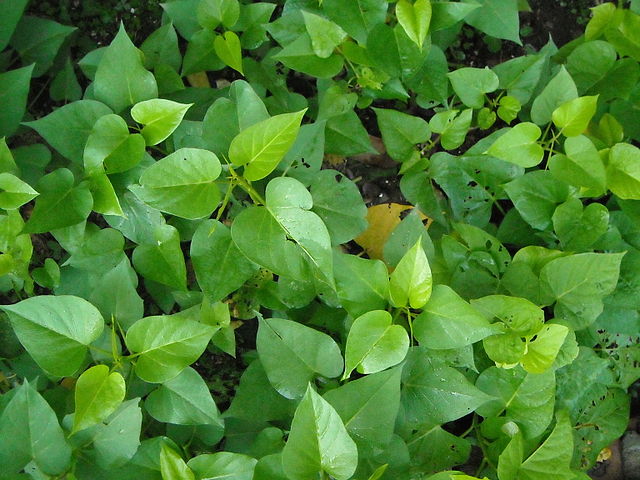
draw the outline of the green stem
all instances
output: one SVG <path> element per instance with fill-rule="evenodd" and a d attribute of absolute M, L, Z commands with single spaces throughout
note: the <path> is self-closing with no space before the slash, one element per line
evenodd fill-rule
<path fill-rule="evenodd" d="M 229 183 L 222 203 L 218 210 L 216 215 L 215 220 L 219 221 L 228 204 L 231 197 L 232 192 L 236 185 L 234 178 Z"/>
<path fill-rule="evenodd" d="M 251 197 L 255 204 L 260 205 L 266 205 L 266 203 L 262 196 L 255 190 L 249 182 L 235 172 L 231 165 L 228 165 L 229 171 L 233 180 Z"/>

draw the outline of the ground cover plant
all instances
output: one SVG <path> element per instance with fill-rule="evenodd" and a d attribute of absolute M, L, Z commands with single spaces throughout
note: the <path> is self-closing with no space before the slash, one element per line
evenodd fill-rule
<path fill-rule="evenodd" d="M 260 3 L 231 0 L 175 0 L 164 3 L 161 26 L 135 46 L 123 25 L 110 43 L 74 60 L 69 54 L 75 29 L 24 13 L 28 0 L 0 1 L 0 332 L 0 479 L 233 479 L 237 480 L 380 479 L 586 479 L 600 452 L 627 429 L 634 384 L 640 373 L 640 2 L 602 3 L 593 8 L 583 36 L 559 48 L 554 42 L 490 66 L 455 64 L 467 31 L 498 52 L 522 45 L 518 11 L 528 9 L 527 1 L 292 0 Z M 399 182 L 396 202 L 375 202 L 365 187 L 375 177 Z M 37 111 L 38 100 L 49 96 L 51 111 Z"/>

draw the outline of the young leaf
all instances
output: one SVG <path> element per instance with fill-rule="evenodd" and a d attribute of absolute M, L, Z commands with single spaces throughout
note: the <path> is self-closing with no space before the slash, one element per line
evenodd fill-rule
<path fill-rule="evenodd" d="M 7 210 L 15 210 L 40 194 L 27 184 L 11 173 L 0 173 L 0 208 Z"/>
<path fill-rule="evenodd" d="M 421 238 L 410 248 L 400 261 L 391 275 L 390 280 L 390 296 L 392 304 L 397 307 L 401 307 L 422 308 L 430 298 L 432 289 L 432 275 L 429 263 L 421 245 Z"/>
<path fill-rule="evenodd" d="M 523 122 L 510 129 L 493 143 L 486 153 L 493 156 L 526 168 L 532 167 L 537 165 L 541 162 L 544 155 L 544 149 L 536 142 L 541 134 L 540 128 L 535 124 L 528 122 Z"/>
<path fill-rule="evenodd" d="M 598 97 L 597 95 L 589 96 L 579 97 L 568 101 L 562 104 L 553 111 L 551 118 L 555 126 L 561 129 L 561 133 L 568 137 L 580 135 L 585 131 L 591 119 L 596 112 Z"/>
<path fill-rule="evenodd" d="M 618 143 L 611 148 L 609 152 L 609 160 L 607 166 L 607 186 L 618 198 L 640 200 L 640 149 L 633 145 L 624 143 Z"/>
<path fill-rule="evenodd" d="M 304 396 L 297 408 L 292 423 L 290 433 L 282 454 L 282 465 L 287 477 L 292 480 L 304 480 L 315 477 L 323 472 L 327 473 L 337 480 L 348 480 L 353 474 L 357 466 L 358 454 L 357 447 L 346 431 L 345 427 L 337 413 L 329 403 L 321 397 L 308 385 Z"/>
<path fill-rule="evenodd" d="M 275 389 L 286 398 L 301 398 L 309 382 L 318 374 L 328 378 L 336 378 L 343 370 L 343 360 L 338 346 L 332 338 L 325 334 L 306 326 L 290 320 L 274 318 L 260 321 L 256 343 L 259 356 L 269 380 Z M 282 352 L 288 352 L 283 357 Z"/>
<path fill-rule="evenodd" d="M 140 51 L 133 45 L 126 32 L 122 24 L 118 33 L 104 53 L 96 71 L 94 83 L 94 90 L 95 98 L 110 106 L 118 114 L 127 107 L 141 101 L 157 97 L 158 91 L 156 81 L 152 73 L 144 68 Z"/>
<path fill-rule="evenodd" d="M 60 475 L 67 471 L 71 461 L 71 449 L 66 440 L 55 413 L 44 398 L 29 384 L 25 381 L 23 385 L 15 389 L 13 395 L 4 408 L 0 417 L 0 465 L 2 465 L 2 473 L 10 476 L 16 474 L 33 461 L 39 470 L 46 474 L 53 475 Z M 51 344 L 44 348 L 51 348 Z"/>
<path fill-rule="evenodd" d="M 595 196 L 603 194 L 606 189 L 606 183 L 607 179 L 604 165 L 596 147 L 588 137 L 581 135 L 573 137 L 566 138 L 564 145 L 565 154 L 559 154 L 552 156 L 549 162 L 549 169 L 556 178 L 576 187 L 585 187 Z"/>
<path fill-rule="evenodd" d="M 72 376 L 84 361 L 88 346 L 100 336 L 104 325 L 104 321 L 99 311 L 86 300 L 74 296 L 62 295 L 55 296 L 39 295 L 27 299 L 15 304 L 0 306 L 8 315 L 14 330 L 21 343 L 39 366 L 44 370 L 54 376 Z"/>
<path fill-rule="evenodd" d="M 359 373 L 368 374 L 378 372 L 401 362 L 406 356 L 409 346 L 409 338 L 405 329 L 401 326 L 392 324 L 391 314 L 383 310 L 374 310 L 357 317 L 350 329 L 346 344 L 345 357 L 345 371 L 342 379 L 349 378 L 352 371 L 357 367 Z"/>
<path fill-rule="evenodd" d="M 222 35 L 216 35 L 214 42 L 214 50 L 218 57 L 228 66 L 240 73 L 244 75 L 242 61 L 242 55 L 240 41 L 237 35 L 231 31 L 227 31 Z"/>
<path fill-rule="evenodd" d="M 488 68 L 483 69 L 467 67 L 458 69 L 447 74 L 454 90 L 464 104 L 468 107 L 478 109 L 484 105 L 485 101 L 484 94 L 495 91 L 499 85 L 499 80 L 496 74 Z"/>
<path fill-rule="evenodd" d="M 433 349 L 450 349 L 463 347 L 469 345 L 497 332 L 496 326 L 490 324 L 489 320 L 477 310 L 471 306 L 458 295 L 449 287 L 445 285 L 435 285 L 430 299 L 423 308 L 423 312 L 415 318 L 413 325 L 413 332 L 420 345 Z"/>
<path fill-rule="evenodd" d="M 221 173 L 221 166 L 217 156 L 208 150 L 193 148 L 181 148 L 145 169 L 139 180 L 140 185 L 133 185 L 128 188 L 141 200 L 151 206 L 167 213 L 191 220 L 208 216 L 215 210 L 220 200 L 220 193 L 219 188 L 215 181 Z"/>
<path fill-rule="evenodd" d="M 421 49 L 428 34 L 432 15 L 432 9 L 431 0 L 416 0 L 412 3 L 407 0 L 399 0 L 396 5 L 396 15 L 398 22 L 402 27 L 409 38 Z"/>
<path fill-rule="evenodd" d="M 273 171 L 293 144 L 298 133 L 306 109 L 298 112 L 278 115 L 255 124 L 240 132 L 232 141 L 229 150 L 229 157 L 232 163 L 237 166 L 245 166 L 244 176 L 247 180 L 254 181 L 265 177 Z"/>
<path fill-rule="evenodd" d="M 94 425 L 103 421 L 116 410 L 124 398 L 126 389 L 124 379 L 120 373 L 116 372 L 110 373 L 107 365 L 96 365 L 83 372 L 77 380 L 75 388 L 75 406 L 74 423 L 72 432 L 74 433 Z"/>
<path fill-rule="evenodd" d="M 187 466 L 182 457 L 165 443 L 163 442 L 160 453 L 160 472 L 163 480 L 195 480 L 195 476 L 192 470 Z"/>
<path fill-rule="evenodd" d="M 578 252 L 586 250 L 602 236 L 607 232 L 610 217 L 608 209 L 603 205 L 599 203 L 591 203 L 585 208 L 583 208 L 582 202 L 576 198 L 572 198 L 557 207 L 553 217 L 553 221 L 554 229 L 560 240 L 562 246 L 565 250 Z"/>
<path fill-rule="evenodd" d="M 145 408 L 151 416 L 160 422 L 182 425 L 212 425 L 222 429 L 223 423 L 216 405 L 206 384 L 200 375 L 193 368 L 187 367 L 177 376 L 167 381 L 158 389 L 150 393 L 145 402 Z"/>
<path fill-rule="evenodd" d="M 472 300 L 471 301 L 472 306 L 485 314 L 488 318 L 496 318 L 512 331 L 523 336 L 530 336 L 535 334 L 542 328 L 544 321 L 544 313 L 542 309 L 527 299 L 502 295 L 492 295 Z"/>
<path fill-rule="evenodd" d="M 131 116 L 135 121 L 144 125 L 141 134 L 145 139 L 147 145 L 156 145 L 170 136 L 180 124 L 187 111 L 194 104 L 183 104 L 163 99 L 152 99 L 137 103 L 131 108 Z"/>
<path fill-rule="evenodd" d="M 216 330 L 215 328 L 189 319 L 179 319 L 169 316 L 153 316 L 144 318 L 134 323 L 127 332 L 125 340 L 129 350 L 137 355 L 135 370 L 137 375 L 143 380 L 153 383 L 160 383 L 168 381 L 177 376 L 185 368 L 199 358 Z"/>
<path fill-rule="evenodd" d="M 338 25 L 320 16 L 303 10 L 302 13 L 306 29 L 309 35 L 314 53 L 321 58 L 327 58 L 331 56 L 336 47 L 340 45 L 347 35 L 345 31 Z"/>
<path fill-rule="evenodd" d="M 528 342 L 526 354 L 522 357 L 522 364 L 525 370 L 530 373 L 539 374 L 546 372 L 553 364 L 560 350 L 569 331 L 567 326 L 556 324 L 547 324 Z"/>

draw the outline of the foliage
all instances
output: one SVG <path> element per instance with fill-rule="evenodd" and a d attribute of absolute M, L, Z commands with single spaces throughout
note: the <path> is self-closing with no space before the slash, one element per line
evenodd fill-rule
<path fill-rule="evenodd" d="M 298 0 L 250 2 L 235 0 L 172 0 L 163 4 L 163 24 L 136 46 L 122 24 L 110 45 L 91 51 L 76 64 L 64 52 L 74 28 L 23 14 L 27 0 L 4 0 L 0 6 L 0 288 L 4 300 L 0 310 L 0 461 L 2 478 L 151 479 L 363 479 L 425 478 L 560 479 L 583 478 L 603 448 L 625 431 L 629 413 L 629 388 L 640 376 L 640 245 L 638 238 L 640 219 L 640 15 L 637 5 L 598 4 L 583 36 L 559 49 L 552 41 L 539 51 L 487 68 L 450 66 L 444 53 L 464 24 L 494 39 L 520 44 L 517 0 L 432 1 L 428 0 Z M 379 133 L 407 203 L 366 206 L 356 180 L 335 158 L 381 158 L 369 134 Z M 241 355 L 246 367 L 230 400 L 213 395 L 203 367 L 215 357 Z M 58 107 L 36 119 L 27 107 L 41 76 L 51 80 L 50 95 Z M 472 448 L 482 453 L 481 462 L 470 461 Z"/>

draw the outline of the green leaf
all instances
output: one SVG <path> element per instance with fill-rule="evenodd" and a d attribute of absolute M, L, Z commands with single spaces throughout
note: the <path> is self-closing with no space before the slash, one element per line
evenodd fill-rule
<path fill-rule="evenodd" d="M 163 480 L 195 480 L 195 476 L 192 470 L 189 468 L 180 455 L 171 448 L 165 443 L 163 443 L 160 452 L 160 472 Z"/>
<path fill-rule="evenodd" d="M 338 346 L 332 338 L 325 334 L 306 326 L 290 320 L 273 318 L 260 321 L 256 343 L 259 357 L 270 382 L 277 391 L 286 398 L 296 399 L 303 396 L 309 382 L 318 374 L 328 378 L 335 378 L 343 372 L 343 360 Z"/>
<path fill-rule="evenodd" d="M 65 295 L 52 296 L 41 295 L 32 297 L 12 305 L 0 306 L 7 313 L 18 338 L 27 351 L 41 368 L 52 375 L 61 377 L 73 375 L 84 362 L 88 346 L 100 336 L 104 323 L 99 311 L 87 301 L 77 297 Z"/>
<path fill-rule="evenodd" d="M 23 64 L 35 64 L 33 74 L 34 77 L 39 77 L 48 71 L 52 66 L 60 48 L 63 44 L 68 36 L 76 30 L 76 28 L 64 25 L 48 19 L 29 16 L 24 16 L 19 23 L 11 39 L 11 46 L 15 48 L 20 55 Z"/>
<path fill-rule="evenodd" d="M 315 54 L 321 58 L 327 58 L 331 56 L 336 47 L 340 45 L 347 35 L 345 31 L 338 25 L 318 15 L 303 10 L 302 13 L 306 29 L 311 41 L 312 47 Z"/>
<path fill-rule="evenodd" d="M 177 290 L 184 290 L 186 286 L 186 268 L 183 254 L 180 245 L 179 233 L 175 228 L 169 225 L 160 225 L 155 230 L 155 244 L 141 244 L 134 249 L 132 260 L 135 269 L 144 277 Z"/>
<path fill-rule="evenodd" d="M 401 162 L 406 161 L 416 149 L 415 145 L 428 141 L 431 136 L 431 131 L 428 124 L 424 119 L 403 113 L 399 111 L 391 109 L 384 109 L 374 108 L 377 118 L 379 128 L 388 154 L 395 160 Z"/>
<path fill-rule="evenodd" d="M 172 23 L 166 23 L 157 29 L 147 37 L 140 47 L 144 55 L 144 64 L 147 69 L 156 69 L 162 65 L 170 66 L 174 71 L 179 71 L 182 59 L 178 43 L 178 37 Z"/>
<path fill-rule="evenodd" d="M 243 74 L 241 45 L 238 36 L 233 32 L 227 31 L 222 35 L 216 35 L 214 42 L 214 50 L 217 55 L 226 65 Z"/>
<path fill-rule="evenodd" d="M 199 455 L 189 460 L 188 465 L 194 472 L 198 478 L 205 479 L 248 480 L 252 480 L 257 460 L 249 456 L 236 453 L 226 452 L 219 452 L 212 454 L 205 454 Z"/>
<path fill-rule="evenodd" d="M 499 104 L 497 111 L 498 116 L 504 121 L 509 124 L 516 119 L 520 111 L 522 106 L 520 101 L 516 97 L 510 96 L 505 96 L 500 99 Z"/>
<path fill-rule="evenodd" d="M 118 114 L 127 107 L 142 101 L 157 97 L 158 93 L 156 81 L 152 73 L 144 68 L 141 52 L 133 45 L 126 32 L 122 23 L 118 33 L 104 53 L 97 68 L 93 85 L 95 98 L 110 106 Z"/>
<path fill-rule="evenodd" d="M 542 328 L 544 321 L 544 313 L 542 309 L 527 299 L 502 295 L 491 295 L 480 298 L 471 301 L 471 305 L 490 318 L 496 318 L 512 331 L 523 336 L 530 336 L 535 334 Z"/>
<path fill-rule="evenodd" d="M 110 469 L 124 465 L 132 459 L 136 453 L 140 444 L 140 436 L 143 416 L 139 404 L 139 397 L 123 402 L 120 406 L 107 420 L 106 424 L 99 425 L 93 437 L 93 443 L 96 453 L 96 462 L 104 469 Z"/>
<path fill-rule="evenodd" d="M 190 256 L 198 283 L 205 294 L 214 302 L 222 299 L 239 288 L 256 273 L 259 267 L 244 256 L 232 239 L 229 227 L 215 220 L 206 220 L 201 223 L 193 236 L 190 248 Z"/>
<path fill-rule="evenodd" d="M 529 104 L 534 93 L 540 93 L 537 88 L 544 69 L 546 69 L 548 64 L 548 57 L 544 52 L 532 55 L 527 55 L 511 59 L 497 65 L 492 68 L 500 80 L 500 88 L 507 90 L 507 96 L 501 97 L 499 105 L 502 105 L 515 114 L 520 110 L 521 105 L 525 105 Z M 515 105 L 514 100 L 520 103 Z M 503 104 L 502 98 L 506 99 Z"/>
<path fill-rule="evenodd" d="M 160 388 L 151 392 L 145 401 L 145 408 L 151 416 L 160 422 L 182 425 L 212 425 L 222 429 L 223 425 L 218 409 L 205 382 L 199 374 L 188 366 L 177 376 L 163 383 Z"/>
<path fill-rule="evenodd" d="M 137 375 L 143 380 L 153 383 L 163 383 L 177 376 L 189 365 L 197 360 L 203 352 L 216 329 L 210 326 L 188 319 L 180 319 L 169 316 L 153 316 L 144 318 L 134 323 L 127 332 L 125 340 L 127 346 L 131 352 L 137 354 L 135 369 Z"/>
<path fill-rule="evenodd" d="M 64 157 L 77 164 L 81 164 L 86 143 L 98 119 L 103 116 L 113 113 L 110 108 L 102 103 L 92 100 L 80 100 L 58 108 L 48 115 L 35 121 L 25 124 L 37 131 L 46 141 Z"/>
<path fill-rule="evenodd" d="M 365 44 L 369 32 L 374 26 L 385 22 L 388 7 L 385 3 L 374 0 L 355 0 L 346 3 L 341 0 L 323 0 L 323 10 L 326 12 L 330 19 L 339 25 L 353 38 L 360 44 Z"/>
<path fill-rule="evenodd" d="M 537 165 L 541 162 L 544 155 L 544 149 L 536 142 L 541 134 L 540 128 L 535 124 L 528 122 L 523 122 L 510 129 L 493 143 L 486 153 L 493 156 L 526 168 L 532 167 Z"/>
<path fill-rule="evenodd" d="M 366 219 L 367 211 L 366 206 L 355 183 L 337 171 L 324 168 L 315 174 L 309 188 L 313 201 L 313 206 L 311 210 L 319 216 L 325 224 L 331 236 L 332 245 L 337 245 L 349 242 L 364 231 L 368 225 Z"/>
<path fill-rule="evenodd" d="M 579 92 L 583 93 L 604 78 L 609 70 L 613 67 L 617 57 L 615 49 L 610 43 L 599 40 L 589 41 L 577 46 L 567 57 L 567 69 L 573 79 L 574 80 Z"/>
<path fill-rule="evenodd" d="M 96 365 L 83 372 L 77 380 L 75 388 L 75 408 L 74 421 L 72 434 L 101 422 L 114 412 L 123 401 L 126 388 L 124 379 L 120 373 L 116 372 L 111 373 L 106 365 Z"/>
<path fill-rule="evenodd" d="M 330 475 L 337 480 L 347 480 L 352 476 L 356 469 L 358 457 L 357 447 L 348 434 L 339 416 L 330 404 L 316 393 L 309 384 L 295 413 L 287 442 L 282 453 L 282 465 L 287 477 L 292 480 L 304 480 L 310 478 L 314 478 L 323 472 Z"/>
<path fill-rule="evenodd" d="M 470 127 L 474 111 L 470 108 L 462 111 L 458 116 L 458 110 L 452 110 L 436 113 L 431 119 L 429 123 L 432 130 L 436 133 L 441 133 L 441 144 L 447 150 L 452 150 L 457 148 L 463 144 Z"/>
<path fill-rule="evenodd" d="M 424 471 L 432 472 L 445 470 L 451 468 L 455 465 L 462 465 L 468 461 L 471 449 L 471 443 L 467 439 L 459 437 L 450 433 L 439 426 L 434 426 L 418 431 L 407 439 L 407 445 L 412 463 L 416 467 Z M 461 477 L 452 475 L 445 480 L 457 479 Z"/>
<path fill-rule="evenodd" d="M 329 118 L 326 124 L 325 152 L 343 156 L 351 156 L 363 153 L 377 153 L 371 143 L 369 135 L 357 114 L 352 110 L 344 114 Z"/>
<path fill-rule="evenodd" d="M 527 343 L 527 351 L 522 359 L 522 364 L 525 370 L 530 373 L 539 374 L 546 372 L 553 364 L 562 346 L 569 331 L 569 328 L 563 325 L 553 324 L 547 324 Z"/>
<path fill-rule="evenodd" d="M 555 398 L 555 376 L 553 371 L 547 371 L 541 374 L 528 373 L 522 368 L 505 369 L 496 367 L 490 367 L 481 373 L 476 382 L 476 386 L 496 399 L 478 408 L 477 413 L 486 418 L 500 416 L 503 412 L 506 419 L 516 422 L 522 431 L 525 438 L 530 439 L 535 438 L 543 434 L 553 418 Z"/>
<path fill-rule="evenodd" d="M 402 27 L 409 38 L 421 49 L 428 34 L 432 15 L 432 9 L 431 0 L 415 0 L 412 4 L 407 0 L 398 0 L 395 11 L 398 22 Z"/>
<path fill-rule="evenodd" d="M 563 248 L 568 251 L 585 251 L 602 236 L 607 232 L 609 221 L 609 212 L 605 206 L 599 203 L 593 203 L 584 208 L 580 200 L 573 198 L 557 207 L 553 217 L 554 229 L 560 241 Z"/>
<path fill-rule="evenodd" d="M 555 177 L 571 185 L 588 189 L 589 195 L 598 196 L 605 192 L 607 178 L 603 162 L 595 146 L 591 140 L 584 135 L 566 138 L 564 145 L 565 154 L 559 154 L 552 156 L 549 162 L 549 169 Z"/>
<path fill-rule="evenodd" d="M 607 177 L 607 186 L 618 198 L 640 200 L 640 149 L 633 145 L 624 143 L 618 143 L 609 150 L 608 162 L 606 171 Z"/>
<path fill-rule="evenodd" d="M 432 296 L 423 308 L 423 312 L 415 318 L 413 325 L 413 334 L 420 344 L 431 349 L 448 349 L 459 348 L 469 345 L 497 332 L 496 327 L 491 325 L 488 319 L 465 301 L 449 287 L 445 285 L 436 285 L 433 289 Z"/>
<path fill-rule="evenodd" d="M 118 197 L 107 175 L 103 173 L 101 174 L 96 174 L 88 178 L 89 183 L 89 187 L 94 200 L 93 205 L 93 210 L 104 215 L 111 215 L 124 216 Z"/>
<path fill-rule="evenodd" d="M 582 253 L 553 259 L 543 267 L 540 272 L 541 288 L 556 300 L 554 311 L 556 317 L 560 319 L 575 330 L 579 330 L 593 323 L 603 309 L 603 298 L 613 292 L 618 280 L 620 265 L 624 253 Z"/>
<path fill-rule="evenodd" d="M 379 372 L 397 364 L 404 360 L 409 347 L 409 338 L 405 329 L 399 325 L 393 325 L 391 314 L 383 310 L 375 310 L 364 314 L 354 320 L 347 338 L 345 352 L 345 371 L 342 379 L 348 379 L 353 370 L 357 367 L 359 373 L 367 374 Z"/>
<path fill-rule="evenodd" d="M 512 368 L 521 362 L 522 358 L 526 352 L 527 344 L 520 334 L 509 331 L 503 334 L 494 335 L 483 339 L 483 347 L 488 357 L 495 362 L 496 365 L 502 368 Z"/>
<path fill-rule="evenodd" d="M 541 93 L 534 99 L 531 109 L 531 118 L 533 122 L 539 125 L 546 125 L 551 121 L 553 112 L 561 105 L 566 102 L 578 98 L 578 93 L 577 88 L 572 77 L 567 71 L 564 66 L 561 66 L 558 72 L 545 87 Z"/>
<path fill-rule="evenodd" d="M 86 219 L 91 211 L 93 202 L 88 186 L 84 184 L 74 187 L 74 177 L 70 170 L 64 168 L 60 168 L 43 177 L 38 184 L 40 195 L 37 199 L 34 209 L 24 229 L 24 233 L 42 233 L 76 224 Z"/>
<path fill-rule="evenodd" d="M 552 224 L 552 217 L 557 205 L 565 201 L 569 194 L 569 188 L 567 184 L 556 179 L 547 171 L 532 171 L 508 183 L 503 188 L 513 202 L 515 207 L 525 221 L 535 228 L 541 230 L 547 229 Z"/>
<path fill-rule="evenodd" d="M 471 12 L 481 6 L 480 4 L 475 4 L 460 2 L 436 1 L 438 2 L 432 2 L 432 16 L 430 28 L 432 32 L 444 29 L 451 27 L 466 17 Z"/>
<path fill-rule="evenodd" d="M 281 62 L 287 67 L 319 78 L 329 78 L 338 74 L 343 69 L 344 61 L 342 55 L 332 54 L 326 58 L 319 57 L 315 54 L 310 36 L 305 31 L 290 43 L 286 44 L 284 48 L 272 57 L 272 58 Z"/>
<path fill-rule="evenodd" d="M 591 119 L 596 112 L 598 96 L 589 96 L 579 97 L 568 101 L 562 104 L 553 111 L 552 116 L 552 120 L 555 126 L 561 129 L 561 133 L 568 137 L 580 135 L 585 131 Z"/>
<path fill-rule="evenodd" d="M 493 37 L 510 40 L 520 45 L 522 44 L 519 37 L 519 29 L 518 0 L 473 0 L 473 3 L 480 3 L 481 7 L 476 9 L 465 16 L 465 22 L 483 32 Z"/>
<path fill-rule="evenodd" d="M 223 69 L 225 65 L 215 52 L 215 40 L 217 36 L 214 31 L 205 29 L 198 31 L 190 37 L 183 61 L 181 74 L 183 76 L 204 71 L 215 71 Z"/>
<path fill-rule="evenodd" d="M 7 210 L 11 210 L 16 209 L 35 198 L 39 193 L 33 189 L 27 184 L 11 173 L 0 173 L 0 208 Z"/>
<path fill-rule="evenodd" d="M 419 238 L 412 248 L 408 250 L 397 265 L 390 278 L 390 293 L 391 303 L 398 308 L 409 306 L 415 309 L 422 308 L 430 298 L 432 289 L 432 275 L 429 263 L 421 245 L 421 238 Z"/>
<path fill-rule="evenodd" d="M 481 69 L 477 68 L 467 67 L 458 69 L 447 74 L 450 81 L 455 92 L 463 103 L 468 107 L 478 109 L 484 105 L 485 101 L 485 94 L 495 91 L 499 85 L 499 80 L 496 74 L 488 68 Z"/>
<path fill-rule="evenodd" d="M 238 21 L 241 11 L 238 0 L 202 0 L 198 3 L 197 14 L 198 23 L 204 28 L 213 30 L 220 24 L 227 28 L 233 27 Z"/>
<path fill-rule="evenodd" d="M 21 68 L 0 73 L 0 103 L 4 106 L 0 111 L 0 137 L 12 136 L 18 128 L 26 110 L 31 77 L 35 65 L 30 65 Z"/>
<path fill-rule="evenodd" d="M 411 352 L 403 373 L 403 387 L 401 400 L 403 413 L 406 419 L 413 427 L 439 425 L 462 417 L 472 412 L 491 398 L 468 381 L 465 376 L 454 368 L 435 363 L 427 354 L 427 350 L 421 349 Z"/>
<path fill-rule="evenodd" d="M 334 256 L 335 277 L 338 296 L 343 306 L 347 311 L 354 318 L 373 310 L 380 310 L 386 308 L 388 301 L 389 284 L 387 267 L 382 261 L 362 258 L 352 255 L 337 253 Z"/>
<path fill-rule="evenodd" d="M 369 375 L 347 383 L 326 393 L 323 398 L 332 405 L 340 416 L 349 434 L 357 444 L 360 455 L 365 457 L 381 448 L 385 447 L 391 440 L 400 403 L 400 380 L 401 368 L 398 367 L 381 372 Z"/>
<path fill-rule="evenodd" d="M 19 21 L 23 15 L 24 10 L 28 3 L 28 0 L 7 0 L 0 5 L 0 51 L 4 50 L 12 36 Z"/>
<path fill-rule="evenodd" d="M 0 417 L 0 462 L 4 474 L 17 473 L 33 461 L 39 470 L 50 475 L 60 475 L 67 471 L 71 462 L 71 449 L 66 440 L 55 413 L 44 398 L 30 385 L 26 381 L 23 385 L 13 390 L 14 394 L 5 406 Z"/>
<path fill-rule="evenodd" d="M 183 104 L 163 99 L 153 99 L 140 102 L 133 106 L 131 110 L 131 116 L 135 121 L 144 125 L 141 134 L 145 139 L 147 145 L 156 145 L 170 136 L 180 124 L 187 111 L 193 104 Z"/>
<path fill-rule="evenodd" d="M 266 207 L 250 207 L 239 214 L 232 225 L 231 232 L 233 240 L 245 256 L 254 262 L 278 274 L 293 280 L 306 280 L 312 278 L 333 289 L 333 268 L 330 236 L 322 220 L 314 213 L 309 211 L 313 204 L 311 195 L 303 185 L 295 179 L 286 177 L 277 177 L 270 181 L 266 190 Z M 311 268 L 311 278 L 308 275 Z"/>
<path fill-rule="evenodd" d="M 232 163 L 237 166 L 245 166 L 244 177 L 251 181 L 262 179 L 273 171 L 293 144 L 298 133 L 306 109 L 298 112 L 276 115 L 251 126 L 240 132 L 233 140 L 229 148 L 229 157 Z"/>
<path fill-rule="evenodd" d="M 162 211 L 187 219 L 196 219 L 209 216 L 216 208 L 220 200 L 220 193 L 219 188 L 215 181 L 221 173 L 221 166 L 217 156 L 208 150 L 192 148 L 182 148 L 151 165 L 144 171 L 139 180 L 140 185 L 133 185 L 128 188 L 141 200 L 147 204 Z"/>
<path fill-rule="evenodd" d="M 86 141 L 83 157 L 85 171 L 90 175 L 100 174 L 104 171 L 109 174 L 122 172 L 132 169 L 142 161 L 145 151 L 145 140 L 140 134 L 129 134 L 129 128 L 123 118 L 114 114 L 108 114 L 99 118 L 95 123 L 91 132 Z"/>

